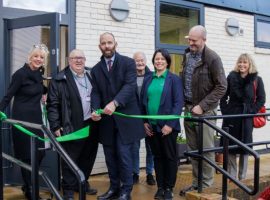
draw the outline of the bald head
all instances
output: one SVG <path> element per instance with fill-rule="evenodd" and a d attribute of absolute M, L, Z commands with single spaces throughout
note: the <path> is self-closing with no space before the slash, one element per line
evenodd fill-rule
<path fill-rule="evenodd" d="M 189 32 L 189 34 L 195 34 L 202 38 L 202 39 L 206 40 L 207 34 L 205 27 L 204 27 L 201 25 L 197 25 L 193 27 L 192 27 Z"/>
<path fill-rule="evenodd" d="M 190 29 L 189 34 L 187 38 L 189 43 L 190 49 L 193 52 L 198 52 L 202 50 L 204 48 L 206 39 L 206 35 L 207 35 L 205 27 L 204 27 L 200 25 L 196 25 Z"/>
<path fill-rule="evenodd" d="M 104 33 L 100 35 L 100 43 L 101 41 L 104 37 L 109 37 L 107 36 L 111 37 L 114 42 L 115 42 L 115 38 L 113 34 L 109 32 L 104 32 Z"/>
<path fill-rule="evenodd" d="M 100 42 L 99 47 L 102 53 L 105 58 L 110 58 L 114 56 L 112 55 L 114 55 L 116 51 L 117 43 L 115 40 L 115 38 L 113 34 L 108 32 L 106 32 L 100 35 Z"/>

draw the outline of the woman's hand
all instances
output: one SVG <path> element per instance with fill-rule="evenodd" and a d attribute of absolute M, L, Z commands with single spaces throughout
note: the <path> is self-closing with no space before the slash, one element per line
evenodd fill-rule
<path fill-rule="evenodd" d="M 161 130 L 162 134 L 162 136 L 165 136 L 171 133 L 172 132 L 172 128 L 170 126 L 166 125 L 165 124 Z"/>
<path fill-rule="evenodd" d="M 144 123 L 144 126 L 146 134 L 150 137 L 154 135 L 151 127 L 149 123 Z"/>

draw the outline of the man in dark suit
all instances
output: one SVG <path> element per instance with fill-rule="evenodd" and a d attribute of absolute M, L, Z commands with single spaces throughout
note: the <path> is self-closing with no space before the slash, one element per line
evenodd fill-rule
<path fill-rule="evenodd" d="M 117 44 L 112 33 L 106 33 L 101 34 L 99 47 L 102 53 L 101 61 L 96 64 L 91 73 L 93 82 L 93 88 L 91 96 L 92 102 L 92 108 L 95 110 L 100 108 L 104 109 L 104 115 L 100 115 L 94 112 L 92 114 L 92 118 L 95 122 L 100 120 L 99 133 L 99 137 L 100 141 L 103 145 L 104 152 L 110 180 L 110 188 L 105 194 L 98 196 L 99 200 L 117 199 L 124 200 L 130 199 L 130 194 L 133 186 L 132 169 L 132 147 L 134 142 L 139 140 L 145 136 L 143 128 L 143 124 L 142 120 L 121 117 L 116 115 L 112 115 L 114 111 L 116 111 L 127 114 L 139 114 L 140 112 L 136 95 L 136 66 L 134 60 L 116 53 L 116 48 Z"/>

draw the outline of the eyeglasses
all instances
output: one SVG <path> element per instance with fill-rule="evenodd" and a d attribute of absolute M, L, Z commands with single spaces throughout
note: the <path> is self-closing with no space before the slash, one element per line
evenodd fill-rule
<path fill-rule="evenodd" d="M 49 52 L 47 46 L 44 44 L 34 44 L 33 47 L 33 49 L 37 49 L 36 48 L 43 50 L 47 53 Z"/>
<path fill-rule="evenodd" d="M 75 61 L 84 61 L 85 59 L 85 57 L 71 57 L 69 58 Z"/>

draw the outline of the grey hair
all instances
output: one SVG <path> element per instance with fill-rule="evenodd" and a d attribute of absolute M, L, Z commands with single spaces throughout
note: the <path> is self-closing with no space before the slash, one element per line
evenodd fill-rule
<path fill-rule="evenodd" d="M 133 59 L 135 59 L 136 55 L 142 55 L 146 63 L 147 59 L 145 53 L 141 51 L 138 51 L 133 54 Z"/>

